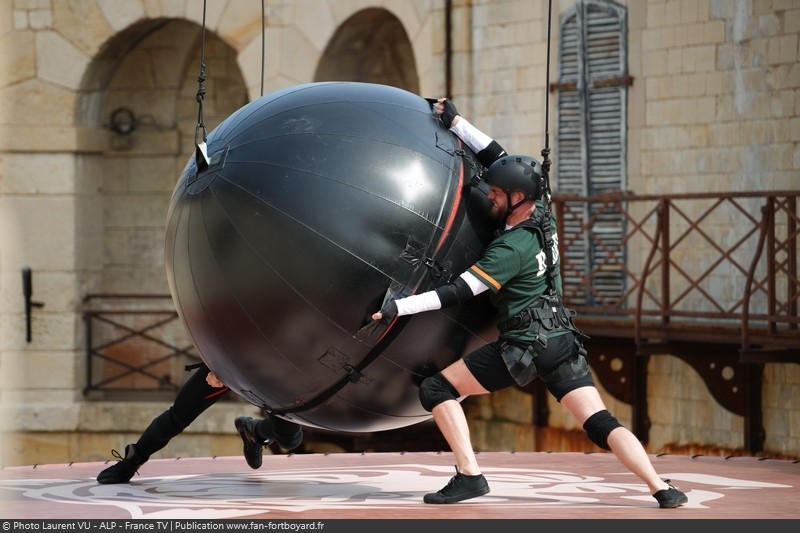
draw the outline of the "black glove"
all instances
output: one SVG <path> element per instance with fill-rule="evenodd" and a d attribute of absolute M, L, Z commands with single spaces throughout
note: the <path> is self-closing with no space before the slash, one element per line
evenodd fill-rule
<path fill-rule="evenodd" d="M 451 128 L 454 118 L 459 114 L 454 104 L 448 99 L 444 99 L 443 103 L 444 107 L 444 110 L 440 118 L 445 126 L 449 129 Z"/>
<path fill-rule="evenodd" d="M 382 315 L 381 319 L 384 323 L 389 324 L 397 317 L 398 311 L 397 305 L 394 299 L 392 299 L 385 303 L 380 311 L 381 315 Z"/>

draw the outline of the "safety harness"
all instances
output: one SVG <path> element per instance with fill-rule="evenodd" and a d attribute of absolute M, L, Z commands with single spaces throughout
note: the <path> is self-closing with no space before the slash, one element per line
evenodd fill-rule
<path fill-rule="evenodd" d="M 548 331 L 562 327 L 573 329 L 572 318 L 575 314 L 574 310 L 569 310 L 563 307 L 561 298 L 556 287 L 556 273 L 557 265 L 553 255 L 554 241 L 551 228 L 549 210 L 545 209 L 545 214 L 538 214 L 507 230 L 526 229 L 536 235 L 542 246 L 546 259 L 546 268 L 545 272 L 547 289 L 533 304 L 500 325 L 501 334 L 511 330 L 526 329 L 535 322 Z"/>
<path fill-rule="evenodd" d="M 586 353 L 581 341 L 589 338 L 574 325 L 575 311 L 564 307 L 562 299 L 557 290 L 556 279 L 557 265 L 553 252 L 555 241 L 552 234 L 551 219 L 548 193 L 543 200 L 544 208 L 542 214 L 537 214 L 508 230 L 525 229 L 535 234 L 541 244 L 546 258 L 546 275 L 547 290 L 530 305 L 509 319 L 498 325 L 501 335 L 501 353 L 511 375 L 520 386 L 526 385 L 536 377 L 537 373 L 535 359 L 547 346 L 549 333 L 561 328 L 573 332 L 580 351 L 585 357 Z M 534 340 L 526 347 L 502 339 L 504 335 L 511 331 L 531 331 Z M 567 365 L 561 365 L 554 371 L 541 376 L 546 383 L 563 379 L 561 369 Z"/>

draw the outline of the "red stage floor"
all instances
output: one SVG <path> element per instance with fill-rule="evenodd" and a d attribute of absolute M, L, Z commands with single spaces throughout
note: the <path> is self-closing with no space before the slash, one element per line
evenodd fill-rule
<path fill-rule="evenodd" d="M 610 453 L 514 453 L 492 452 L 477 455 L 491 488 L 490 495 L 453 505 L 433 506 L 422 503 L 423 494 L 440 489 L 455 472 L 451 453 L 400 453 L 267 455 L 261 470 L 250 470 L 241 457 L 163 459 L 147 462 L 130 484 L 100 485 L 94 479 L 107 463 L 54 464 L 0 469 L 0 518 L 13 519 L 346 519 L 696 519 L 800 519 L 800 462 L 752 458 L 693 457 L 668 455 L 651 457 L 658 472 L 687 494 L 689 503 L 679 509 L 660 509 L 641 481 L 625 470 Z"/>

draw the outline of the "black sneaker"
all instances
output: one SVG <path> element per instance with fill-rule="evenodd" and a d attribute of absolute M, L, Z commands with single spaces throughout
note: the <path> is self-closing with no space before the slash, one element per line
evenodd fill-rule
<path fill-rule="evenodd" d="M 449 504 L 484 495 L 490 492 L 488 484 L 485 478 L 482 474 L 472 476 L 461 474 L 456 466 L 456 474 L 448 483 L 444 488 L 435 493 L 426 494 L 423 499 L 424 503 L 435 504 Z"/>
<path fill-rule="evenodd" d="M 243 454 L 248 465 L 253 469 L 259 469 L 262 465 L 262 453 L 264 445 L 268 445 L 271 441 L 260 441 L 256 436 L 255 427 L 258 421 L 250 417 L 243 416 L 235 419 L 235 426 L 241 437 L 243 442 Z"/>
<path fill-rule="evenodd" d="M 669 485 L 669 489 L 663 489 L 653 494 L 653 496 L 658 502 L 660 508 L 676 508 L 688 502 L 687 496 L 670 484 L 670 480 L 663 480 Z"/>
<path fill-rule="evenodd" d="M 105 469 L 98 474 L 97 478 L 97 482 L 103 484 L 111 484 L 128 483 L 133 476 L 137 473 L 139 467 L 146 462 L 139 457 L 136 451 L 135 445 L 130 444 L 125 447 L 125 457 L 123 458 L 116 450 L 112 450 L 112 455 L 119 460 L 117 463 Z"/>

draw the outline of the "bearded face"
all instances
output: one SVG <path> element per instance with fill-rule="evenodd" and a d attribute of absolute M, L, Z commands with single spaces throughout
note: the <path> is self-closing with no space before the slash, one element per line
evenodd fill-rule
<path fill-rule="evenodd" d="M 495 221 L 499 223 L 504 221 L 508 213 L 508 198 L 504 190 L 497 187 L 492 186 L 489 191 L 487 197 L 491 204 L 490 215 Z"/>

